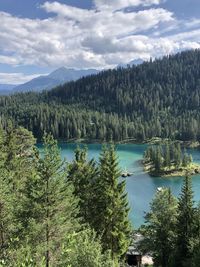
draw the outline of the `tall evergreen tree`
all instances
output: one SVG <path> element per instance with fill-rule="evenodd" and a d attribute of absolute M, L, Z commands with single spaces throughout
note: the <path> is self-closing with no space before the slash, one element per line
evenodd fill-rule
<path fill-rule="evenodd" d="M 194 251 L 192 259 L 192 267 L 198 267 L 200 262 L 200 202 L 196 210 L 195 223 L 195 230 L 194 247 L 193 246 L 194 250 Z"/>
<path fill-rule="evenodd" d="M 162 149 L 159 145 L 156 150 L 155 159 L 154 163 L 155 165 L 155 170 L 159 172 L 160 172 L 163 164 L 162 153 Z"/>
<path fill-rule="evenodd" d="M 9 252 L 10 244 L 12 237 L 14 225 L 15 225 L 13 219 L 13 199 L 11 194 L 9 188 L 4 179 L 4 175 L 2 178 L 2 174 L 1 172 L 0 179 L 0 263 L 1 265 L 1 261 L 7 262 L 7 261 L 9 257 Z"/>
<path fill-rule="evenodd" d="M 79 199 L 79 217 L 83 219 L 83 223 L 88 223 L 92 228 L 94 223 L 95 219 L 94 213 L 96 208 L 94 198 L 94 186 L 96 182 L 96 178 L 98 175 L 98 170 L 95 162 L 94 159 L 90 160 L 88 160 L 87 155 L 87 148 L 80 149 L 79 146 L 75 151 L 75 157 L 72 163 L 70 164 L 69 165 L 68 170 L 68 174 L 69 180 L 73 182 L 74 188 L 74 192 L 75 196 Z"/>
<path fill-rule="evenodd" d="M 178 209 L 177 226 L 176 228 L 177 232 L 176 253 L 175 262 L 176 266 L 182 267 L 191 266 L 191 261 L 193 254 L 193 243 L 195 235 L 195 211 L 194 204 L 192 187 L 191 178 L 187 175 L 184 180 L 184 181 L 181 193 L 179 198 L 178 205 Z"/>
<path fill-rule="evenodd" d="M 22 191 L 25 185 L 26 180 L 29 178 L 32 169 L 32 165 L 34 156 L 34 146 L 35 140 L 30 132 L 20 127 L 15 129 L 10 123 L 6 131 L 0 130 L 0 199 L 0 222 L 1 228 L 0 232 L 1 238 L 1 246 L 2 258 L 3 256 L 7 265 L 8 263 L 8 259 L 12 260 L 13 258 L 14 247 L 16 246 L 16 241 L 20 238 L 17 234 L 20 228 L 20 224 L 17 221 L 15 216 L 20 205 L 22 195 Z"/>
<path fill-rule="evenodd" d="M 96 225 L 95 229 L 98 234 L 102 235 L 103 250 L 111 250 L 112 258 L 118 260 L 127 250 L 129 244 L 130 226 L 128 218 L 128 213 L 129 211 L 127 199 L 127 195 L 125 192 L 125 181 L 119 181 L 120 171 L 118 165 L 118 161 L 115 149 L 113 145 L 108 147 L 104 146 L 100 157 L 99 176 L 96 182 L 97 187 L 96 190 L 97 202 L 98 216 L 98 220 L 100 223 Z"/>
<path fill-rule="evenodd" d="M 31 171 L 33 158 L 35 153 L 34 148 L 35 141 L 36 141 L 31 132 L 21 127 L 17 128 L 10 126 L 7 130 L 4 140 L 4 146 L 3 150 L 5 154 L 5 172 L 7 169 L 7 177 L 8 181 L 7 181 L 10 185 L 11 190 L 19 197 L 18 191 L 23 188 L 24 183 L 29 175 Z"/>
<path fill-rule="evenodd" d="M 174 150 L 175 148 L 174 153 L 174 163 L 177 168 L 181 165 L 182 161 L 181 154 L 181 150 L 180 143 L 176 143 L 178 144 L 175 144 L 175 146 Z"/>
<path fill-rule="evenodd" d="M 170 168 L 171 166 L 170 150 L 169 144 L 170 143 L 167 143 L 165 148 L 164 159 L 164 166 Z"/>
<path fill-rule="evenodd" d="M 44 257 L 46 267 L 52 266 L 56 266 L 62 249 L 62 245 L 67 235 L 72 232 L 78 227 L 77 214 L 77 201 L 73 195 L 73 187 L 66 179 L 66 168 L 60 156 L 60 153 L 55 140 L 49 135 L 44 137 L 44 152 L 42 157 L 36 156 L 36 166 L 35 173 L 32 174 L 26 182 L 25 187 L 23 191 L 23 195 L 21 207 L 17 212 L 18 220 L 22 224 L 21 230 L 23 234 L 22 238 L 23 244 L 25 240 L 32 253 L 33 257 L 36 262 L 36 266 Z"/>
<path fill-rule="evenodd" d="M 170 267 L 172 263 L 174 253 L 176 236 L 175 234 L 177 214 L 177 201 L 172 195 L 170 189 L 162 189 L 162 191 L 158 191 L 155 196 L 150 206 L 150 212 L 146 214 L 145 218 L 147 223 L 140 229 L 144 237 L 140 244 L 140 248 L 145 252 L 149 251 L 153 255 L 155 266 Z"/>

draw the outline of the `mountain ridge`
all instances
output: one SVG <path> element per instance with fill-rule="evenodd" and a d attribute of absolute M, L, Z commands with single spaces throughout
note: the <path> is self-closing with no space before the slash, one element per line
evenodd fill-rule
<path fill-rule="evenodd" d="M 36 91 L 49 90 L 55 87 L 70 81 L 75 81 L 82 77 L 89 75 L 95 74 L 99 72 L 98 70 L 92 69 L 82 70 L 78 70 L 70 68 L 60 67 L 62 68 L 59 68 L 47 75 L 43 75 L 35 78 L 23 84 L 17 86 L 13 88 L 13 92 L 17 92 Z"/>
<path fill-rule="evenodd" d="M 53 88 L 63 84 L 71 81 L 75 81 L 83 77 L 96 74 L 100 72 L 102 70 L 93 69 L 95 68 L 87 69 L 77 69 L 71 68 L 61 67 L 57 69 L 46 75 L 41 75 L 33 79 L 22 84 L 17 85 L 5 84 L 0 84 L 0 95 L 8 95 L 12 93 L 24 92 L 29 91 L 35 91 L 39 92 L 43 90 L 48 90 L 53 89 Z M 133 60 L 128 64 L 120 64 L 115 68 L 126 68 L 127 66 L 131 66 L 135 65 L 136 66 L 143 63 L 144 61 L 140 59 L 136 59 L 138 60 Z"/>

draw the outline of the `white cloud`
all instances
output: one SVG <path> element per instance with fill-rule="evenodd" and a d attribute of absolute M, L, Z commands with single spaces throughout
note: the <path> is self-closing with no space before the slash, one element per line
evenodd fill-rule
<path fill-rule="evenodd" d="M 4 12 L 0 12 L 0 63 L 6 63 L 12 65 L 30 65 L 47 66 L 55 68 L 62 66 L 78 68 L 104 68 L 113 67 L 120 63 L 126 63 L 134 59 L 141 58 L 146 59 L 171 53 L 181 49 L 185 49 L 199 46 L 200 40 L 200 33 L 198 29 L 192 29 L 197 26 L 200 21 L 194 20 L 186 22 L 181 22 L 176 19 L 173 13 L 156 5 L 160 4 L 160 0 L 95 0 L 93 3 L 93 8 L 89 10 L 74 7 L 56 2 L 46 2 L 41 6 L 45 11 L 55 15 L 45 19 L 31 19 L 15 17 Z M 139 6 L 139 12 L 132 8 L 127 11 L 123 8 Z M 21 80 L 25 79 L 22 74 L 17 74 Z M 174 28 L 179 34 L 172 34 Z M 184 24 L 184 28 L 180 29 L 182 24 Z"/>
<path fill-rule="evenodd" d="M 22 73 L 0 73 L 0 84 L 21 84 L 26 82 L 30 80 L 39 76 L 40 76 L 40 74 L 30 75 L 26 75 Z"/>
<path fill-rule="evenodd" d="M 122 9 L 128 7 L 132 7 L 141 5 L 144 6 L 157 5 L 162 1 L 158 0 L 113 0 L 95 0 L 94 3 L 96 8 L 100 10 L 104 9 L 108 9 L 115 10 Z"/>
<path fill-rule="evenodd" d="M 3 64 L 14 65 L 14 66 L 18 64 L 18 59 L 13 56 L 8 56 L 0 55 L 0 63 Z"/>
<path fill-rule="evenodd" d="M 73 19 L 82 21 L 83 20 L 87 18 L 87 17 L 91 17 L 91 14 L 94 13 L 89 10 L 83 9 L 78 8 L 63 4 L 61 4 L 58 2 L 45 2 L 41 7 L 46 10 L 46 11 L 50 13 L 50 12 L 58 14 L 60 16 L 67 17 Z"/>

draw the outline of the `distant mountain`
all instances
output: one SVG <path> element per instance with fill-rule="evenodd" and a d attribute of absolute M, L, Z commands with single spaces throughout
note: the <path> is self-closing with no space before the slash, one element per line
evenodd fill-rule
<path fill-rule="evenodd" d="M 136 66 L 141 64 L 145 61 L 141 59 L 136 59 L 134 60 L 133 60 L 126 64 L 122 63 L 121 63 L 116 67 L 118 68 L 123 67 L 121 68 L 126 68 L 128 66 L 132 67 L 134 64 Z"/>
<path fill-rule="evenodd" d="M 62 67 L 45 76 L 40 76 L 31 80 L 31 81 L 25 83 L 17 86 L 13 89 L 13 92 L 17 92 L 36 91 L 48 90 L 65 83 L 71 81 L 75 81 L 82 77 L 87 76 L 92 74 L 96 74 L 100 71 L 93 69 L 82 70 L 68 69 L 64 67 Z"/>
<path fill-rule="evenodd" d="M 6 95 L 10 94 L 10 92 L 14 89 L 12 88 L 16 87 L 16 85 L 8 84 L 0 84 L 0 95 Z"/>
<path fill-rule="evenodd" d="M 145 61 L 141 59 L 135 59 L 137 60 L 133 60 L 128 64 L 131 66 L 135 65 L 136 66 L 141 64 Z"/>
<path fill-rule="evenodd" d="M 73 81 L 77 80 L 82 77 L 94 74 L 97 74 L 99 71 L 95 69 L 78 70 L 72 69 L 68 69 L 64 67 L 62 67 L 49 74 L 48 77 L 55 80 L 59 80 L 60 82 L 65 83 L 69 81 Z"/>

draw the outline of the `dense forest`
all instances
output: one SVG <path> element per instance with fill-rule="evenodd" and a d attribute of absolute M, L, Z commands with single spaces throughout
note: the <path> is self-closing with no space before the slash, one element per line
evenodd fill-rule
<path fill-rule="evenodd" d="M 118 141 L 132 139 L 140 141 L 155 137 L 185 140 L 200 140 L 200 134 L 200 50 L 192 50 L 144 63 L 138 66 L 136 66 L 105 71 L 98 74 L 83 78 L 75 82 L 71 82 L 47 92 L 18 94 L 0 98 L 0 107 L 1 123 L 4 128 L 10 119 L 15 125 L 23 126 L 33 132 L 34 136 L 41 140 L 44 131 L 52 133 L 55 138 L 68 140 L 72 139 L 111 140 Z"/>
<path fill-rule="evenodd" d="M 116 152 L 113 145 L 103 146 L 98 162 L 87 158 L 87 148 L 77 148 L 74 153 L 74 159 L 70 162 L 63 161 L 60 156 L 60 151 L 56 142 L 51 135 L 44 135 L 43 153 L 39 153 L 32 134 L 23 128 L 13 128 L 9 126 L 6 131 L 1 129 L 0 136 L 0 267 L 122 267 L 126 266 L 126 254 L 129 244 L 134 243 L 134 233 L 128 219 L 129 208 L 125 191 L 125 181 L 119 178 L 120 174 Z M 185 177 L 180 195 L 178 199 L 174 197 L 169 188 L 160 188 L 150 204 L 150 210 L 145 216 L 146 222 L 137 231 L 142 237 L 136 248 L 143 253 L 151 255 L 154 262 L 154 267 L 199 267 L 200 253 L 200 206 L 195 205 L 192 188 L 191 178 Z"/>
<path fill-rule="evenodd" d="M 0 267 L 7 267 L 119 267 L 119 263 L 124 263 L 124 258 L 130 242 L 131 226 L 128 219 L 129 208 L 125 191 L 125 182 L 119 180 L 120 174 L 116 152 L 112 145 L 103 147 L 98 163 L 87 159 L 87 149 L 76 148 L 73 162 L 68 163 L 62 160 L 56 142 L 51 135 L 45 135 L 42 156 L 35 145 L 35 140 L 30 132 L 22 128 L 16 128 L 9 127 L 6 131 L 0 130 Z"/>

